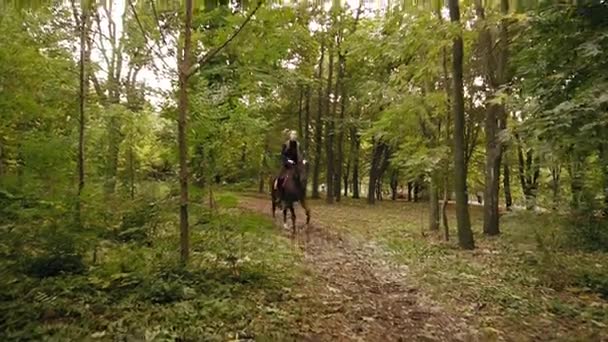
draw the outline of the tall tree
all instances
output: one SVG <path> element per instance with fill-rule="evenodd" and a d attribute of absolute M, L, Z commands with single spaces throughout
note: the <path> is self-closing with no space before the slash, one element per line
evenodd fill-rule
<path fill-rule="evenodd" d="M 178 96 L 178 141 L 179 157 L 180 209 L 180 254 L 182 263 L 186 263 L 189 257 L 189 233 L 188 210 L 188 175 L 187 132 L 188 108 L 188 81 L 189 77 L 188 72 L 192 65 L 191 59 L 192 53 L 192 31 L 193 9 L 193 0 L 185 0 L 185 13 L 183 29 L 181 34 L 183 42 L 181 47 L 177 56 L 179 91 Z"/>
<path fill-rule="evenodd" d="M 453 86 L 452 106 L 454 121 L 454 154 L 456 209 L 459 243 L 463 249 L 474 249 L 475 245 L 471 228 L 468 208 L 467 179 L 465 160 L 465 139 L 464 134 L 465 126 L 464 105 L 463 82 L 463 59 L 464 51 L 462 33 L 459 31 L 453 39 L 452 56 Z M 458 0 L 449 0 L 450 21 L 460 25 L 460 10 Z"/>
<path fill-rule="evenodd" d="M 324 99 L 323 94 L 323 67 L 325 52 L 325 45 L 322 39 L 320 55 L 318 67 L 317 82 L 318 106 L 316 116 L 314 141 L 315 143 L 315 152 L 313 173 L 312 194 L 312 198 L 319 198 L 319 181 L 321 166 L 322 140 L 322 134 L 323 124 L 322 120 Z"/>
<path fill-rule="evenodd" d="M 352 176 L 352 198 L 356 199 L 360 199 L 359 172 L 359 157 L 360 149 L 361 145 L 360 140 L 361 139 L 359 135 L 356 126 L 351 129 L 351 140 L 353 141 L 352 146 L 353 144 L 352 153 L 352 169 L 353 167 Z"/>
<path fill-rule="evenodd" d="M 484 65 L 484 74 L 492 99 L 486 104 L 485 130 L 486 142 L 485 184 L 484 203 L 484 217 L 483 232 L 488 235 L 496 235 L 500 234 L 499 223 L 499 195 L 501 163 L 503 145 L 500 139 L 500 134 L 505 121 L 505 107 L 503 103 L 497 103 L 495 97 L 507 81 L 506 71 L 507 69 L 508 37 L 506 17 L 502 19 L 499 25 L 498 49 L 494 49 L 494 45 L 491 32 L 486 21 L 485 10 L 481 1 L 477 0 L 475 5 L 480 27 L 479 52 Z M 508 0 L 501 0 L 501 13 L 504 17 L 508 12 Z"/>
<path fill-rule="evenodd" d="M 85 140 L 86 118 L 85 108 L 86 104 L 88 88 L 87 64 L 90 56 L 90 50 L 88 46 L 89 39 L 88 35 L 90 18 L 89 17 L 89 5 L 88 1 L 82 1 L 79 15 L 74 1 L 71 2 L 74 18 L 78 27 L 80 51 L 79 56 L 79 90 L 78 113 L 78 142 L 77 165 L 78 182 L 77 189 L 76 215 L 77 223 L 81 225 L 81 195 L 85 185 Z"/>
<path fill-rule="evenodd" d="M 326 144 L 326 201 L 329 205 L 334 202 L 334 182 L 335 178 L 334 171 L 335 160 L 334 159 L 334 134 L 335 116 L 337 104 L 336 98 L 337 82 L 332 95 L 332 84 L 333 76 L 334 59 L 333 52 L 334 52 L 333 41 L 334 37 L 332 36 L 332 40 L 328 49 L 328 56 L 329 60 L 328 69 L 328 74 L 326 94 L 326 128 L 325 140 Z"/>

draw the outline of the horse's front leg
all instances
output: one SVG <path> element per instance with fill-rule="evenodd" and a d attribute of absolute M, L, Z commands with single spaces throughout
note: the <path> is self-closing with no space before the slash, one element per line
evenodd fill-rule
<path fill-rule="evenodd" d="M 309 238 L 310 228 L 310 223 L 311 211 L 307 204 L 307 203 L 303 198 L 300 202 L 302 207 L 304 208 L 306 216 L 306 225 L 305 230 L 306 240 L 308 243 L 310 236 Z"/>
<path fill-rule="evenodd" d="M 284 206 L 283 211 L 283 226 L 286 230 L 288 228 L 287 225 L 287 208 L 288 207 Z"/>
<path fill-rule="evenodd" d="M 304 208 L 306 216 L 306 225 L 308 226 L 310 223 L 311 212 L 310 209 L 307 204 L 305 200 L 301 200 L 300 203 L 303 208 Z"/>

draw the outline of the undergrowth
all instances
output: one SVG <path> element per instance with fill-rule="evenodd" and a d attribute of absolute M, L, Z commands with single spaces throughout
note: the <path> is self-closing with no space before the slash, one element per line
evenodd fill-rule
<path fill-rule="evenodd" d="M 218 197 L 219 208 L 212 212 L 197 204 L 192 204 L 191 258 L 186 268 L 179 263 L 177 218 L 174 201 L 170 198 L 145 197 L 107 207 L 90 207 L 84 231 L 71 223 L 68 205 L 45 209 L 33 201 L 31 214 L 20 199 L 3 196 L 2 201 L 12 202 L 2 210 L 11 213 L 10 220 L 3 215 L 0 238 L 0 340 L 144 340 L 221 341 L 238 338 L 281 340 L 288 339 L 295 334 L 293 321 L 301 319 L 301 310 L 291 299 L 291 289 L 299 271 L 299 256 L 275 230 L 272 221 L 264 217 L 236 209 L 237 198 L 229 193 Z"/>

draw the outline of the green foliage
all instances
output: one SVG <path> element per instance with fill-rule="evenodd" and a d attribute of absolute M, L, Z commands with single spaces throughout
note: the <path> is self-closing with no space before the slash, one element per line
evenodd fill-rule
<path fill-rule="evenodd" d="M 7 268 L 7 259 L 2 260 L 3 277 L 0 283 L 0 321 L 3 327 L 0 337 L 4 340 L 52 338 L 71 339 L 109 338 L 113 339 L 176 338 L 191 340 L 225 340 L 235 333 L 260 338 L 283 339 L 293 335 L 298 311 L 291 309 L 290 290 L 299 271 L 297 265 L 299 257 L 290 247 L 289 242 L 275 233 L 274 224 L 266 217 L 231 209 L 213 214 L 208 222 L 195 229 L 193 236 L 194 253 L 190 265 L 184 268 L 180 265 L 174 252 L 176 239 L 175 218 L 169 214 L 171 207 L 164 206 L 158 216 L 162 218 L 152 246 L 133 239 L 127 244 L 102 238 L 96 249 L 97 259 L 93 264 L 88 253 L 86 273 L 79 275 L 64 269 L 75 259 L 63 249 L 69 249 L 69 238 L 55 232 L 55 240 L 67 242 L 53 251 L 58 257 L 54 259 L 36 259 L 31 269 L 50 273 L 59 261 L 63 269 L 54 273 L 55 277 L 38 280 L 22 273 L 23 269 Z M 138 216 L 145 207 L 135 207 L 125 222 L 131 225 L 142 224 L 142 218 Z M 236 196 L 222 193 L 220 202 L 232 207 Z M 52 274 L 35 274 L 39 277 Z"/>

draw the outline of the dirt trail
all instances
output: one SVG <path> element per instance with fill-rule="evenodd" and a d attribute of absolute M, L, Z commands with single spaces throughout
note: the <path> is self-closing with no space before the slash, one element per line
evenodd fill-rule
<path fill-rule="evenodd" d="M 476 340 L 464 321 L 445 312 L 416 289 L 407 286 L 407 267 L 393 264 L 386 261 L 379 247 L 370 242 L 361 241 L 331 229 L 331 223 L 324 221 L 322 217 L 315 217 L 313 208 L 313 217 L 307 240 L 303 231 L 299 235 L 307 266 L 318 279 L 321 286 L 314 289 L 310 295 L 317 297 L 323 308 L 315 313 L 312 326 L 302 327 L 302 340 L 313 341 L 472 341 Z M 242 207 L 270 215 L 270 201 L 264 198 L 246 197 L 241 200 Z M 304 211 L 298 208 L 297 214 L 299 221 L 303 221 Z M 291 234 L 285 230 L 284 234 Z"/>

